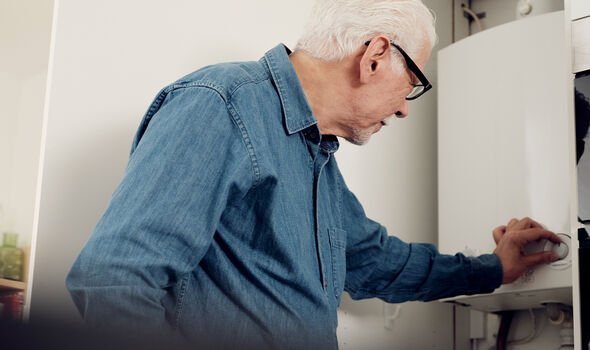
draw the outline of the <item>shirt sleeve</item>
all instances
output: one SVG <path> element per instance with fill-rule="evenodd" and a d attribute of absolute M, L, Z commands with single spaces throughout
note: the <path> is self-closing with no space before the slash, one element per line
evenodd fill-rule
<path fill-rule="evenodd" d="M 125 176 L 113 195 L 106 211 L 70 271 L 66 283 L 76 305 L 87 323 L 96 328 L 136 330 L 157 329 L 163 332 L 174 325 L 189 274 L 195 269 L 208 249 L 220 218 L 227 202 L 245 193 L 253 181 L 252 165 L 238 127 L 233 121 L 225 100 L 216 90 L 206 87 L 185 87 L 163 92 L 158 96 L 143 120 L 135 139 Z"/>
<path fill-rule="evenodd" d="M 498 257 L 494 254 L 485 254 L 478 257 L 467 257 L 462 254 L 450 255 L 440 254 L 433 244 L 408 244 L 393 236 L 389 236 L 385 228 L 376 222 L 367 218 L 361 205 L 355 196 L 346 189 L 343 195 L 344 220 L 347 233 L 347 248 L 346 257 L 347 271 L 345 283 L 345 289 L 353 299 L 360 299 L 376 297 L 388 302 L 395 303 L 418 300 L 427 301 L 448 297 L 481 293 L 488 293 L 500 286 L 502 279 L 502 268 Z"/>

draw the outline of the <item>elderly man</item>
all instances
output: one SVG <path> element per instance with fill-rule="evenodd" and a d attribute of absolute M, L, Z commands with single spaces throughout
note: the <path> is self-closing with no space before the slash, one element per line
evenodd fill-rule
<path fill-rule="evenodd" d="M 277 348 L 336 349 L 337 309 L 343 290 L 356 299 L 377 297 L 386 301 L 431 300 L 455 295 L 491 292 L 501 284 L 512 281 L 532 266 L 555 259 L 552 253 L 523 256 L 520 249 L 529 241 L 546 238 L 559 242 L 557 237 L 530 219 L 515 220 L 494 230 L 497 247 L 494 253 L 475 257 L 440 255 L 432 244 L 408 244 L 388 234 L 383 226 L 367 218 L 360 203 L 348 189 L 334 159 L 339 136 L 358 145 L 366 143 L 392 116 L 407 117 L 409 104 L 432 87 L 422 72 L 436 40 L 431 12 L 418 0 L 319 0 L 309 23 L 293 54 L 283 44 L 272 49 L 259 61 L 208 66 L 183 78 L 162 90 L 146 113 L 136 135 L 127 172 L 90 239 L 69 273 L 67 285 L 88 324 L 130 330 L 171 330 L 190 341 L 218 348 Z"/>

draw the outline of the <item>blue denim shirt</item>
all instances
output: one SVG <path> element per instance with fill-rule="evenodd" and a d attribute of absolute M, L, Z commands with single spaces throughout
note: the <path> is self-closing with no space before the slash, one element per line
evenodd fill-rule
<path fill-rule="evenodd" d="M 337 308 L 344 289 L 355 299 L 375 297 L 394 303 L 412 300 L 430 300 L 462 294 L 490 292 L 500 285 L 503 271 L 496 255 L 475 257 L 440 255 L 432 244 L 408 244 L 388 234 L 383 226 L 367 218 L 360 203 L 347 188 L 334 157 L 339 145 L 335 136 L 321 134 L 290 61 L 288 48 L 278 45 L 257 62 L 228 63 L 206 67 L 181 79 L 160 92 L 144 117 L 135 138 L 125 176 L 67 278 L 67 285 L 87 324 L 125 329 L 168 329 L 190 340 L 219 348 L 234 348 L 237 343 L 255 348 L 308 349 L 336 349 Z"/>

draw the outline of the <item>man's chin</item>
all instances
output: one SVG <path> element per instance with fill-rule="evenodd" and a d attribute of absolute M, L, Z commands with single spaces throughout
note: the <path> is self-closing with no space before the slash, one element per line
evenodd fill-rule
<path fill-rule="evenodd" d="M 353 129 L 351 137 L 345 137 L 346 140 L 355 145 L 359 146 L 364 145 L 368 143 L 372 135 L 380 130 L 383 125 L 379 124 L 374 127 L 369 129 Z"/>
<path fill-rule="evenodd" d="M 354 138 L 345 138 L 346 140 L 352 144 L 359 146 L 360 146 L 364 145 L 368 143 L 369 139 L 364 140 L 366 139 L 361 140 Z"/>

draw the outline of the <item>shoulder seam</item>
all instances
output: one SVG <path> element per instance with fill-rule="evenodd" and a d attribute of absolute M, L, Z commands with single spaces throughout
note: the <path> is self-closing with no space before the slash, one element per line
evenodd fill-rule
<path fill-rule="evenodd" d="M 257 84 L 271 80 L 270 79 L 270 77 L 261 77 L 258 79 L 245 79 L 242 81 L 236 84 L 236 86 L 229 92 L 230 98 L 235 94 L 237 90 L 239 90 L 242 86 L 250 84 Z"/>
<path fill-rule="evenodd" d="M 212 90 L 216 92 L 222 99 L 227 104 L 228 100 L 223 88 L 211 82 L 205 81 L 199 81 L 197 82 L 183 83 L 179 84 L 177 83 L 170 85 L 163 90 L 160 94 L 165 96 L 174 91 L 185 88 L 207 88 Z"/>
<path fill-rule="evenodd" d="M 173 84 L 163 89 L 157 97 L 158 103 L 159 106 L 168 94 L 176 90 L 188 88 L 206 88 L 215 92 L 224 102 L 229 113 L 228 113 L 232 121 L 239 131 L 243 143 L 249 157 L 253 172 L 253 182 L 252 189 L 256 187 L 260 180 L 260 170 L 252 143 L 244 124 L 233 106 L 230 102 L 230 98 L 224 93 L 224 89 L 220 86 L 208 81 L 200 81 L 196 82 Z M 238 87 L 244 85 L 247 81 L 238 86 Z M 149 114 L 152 111 L 148 111 Z"/>

